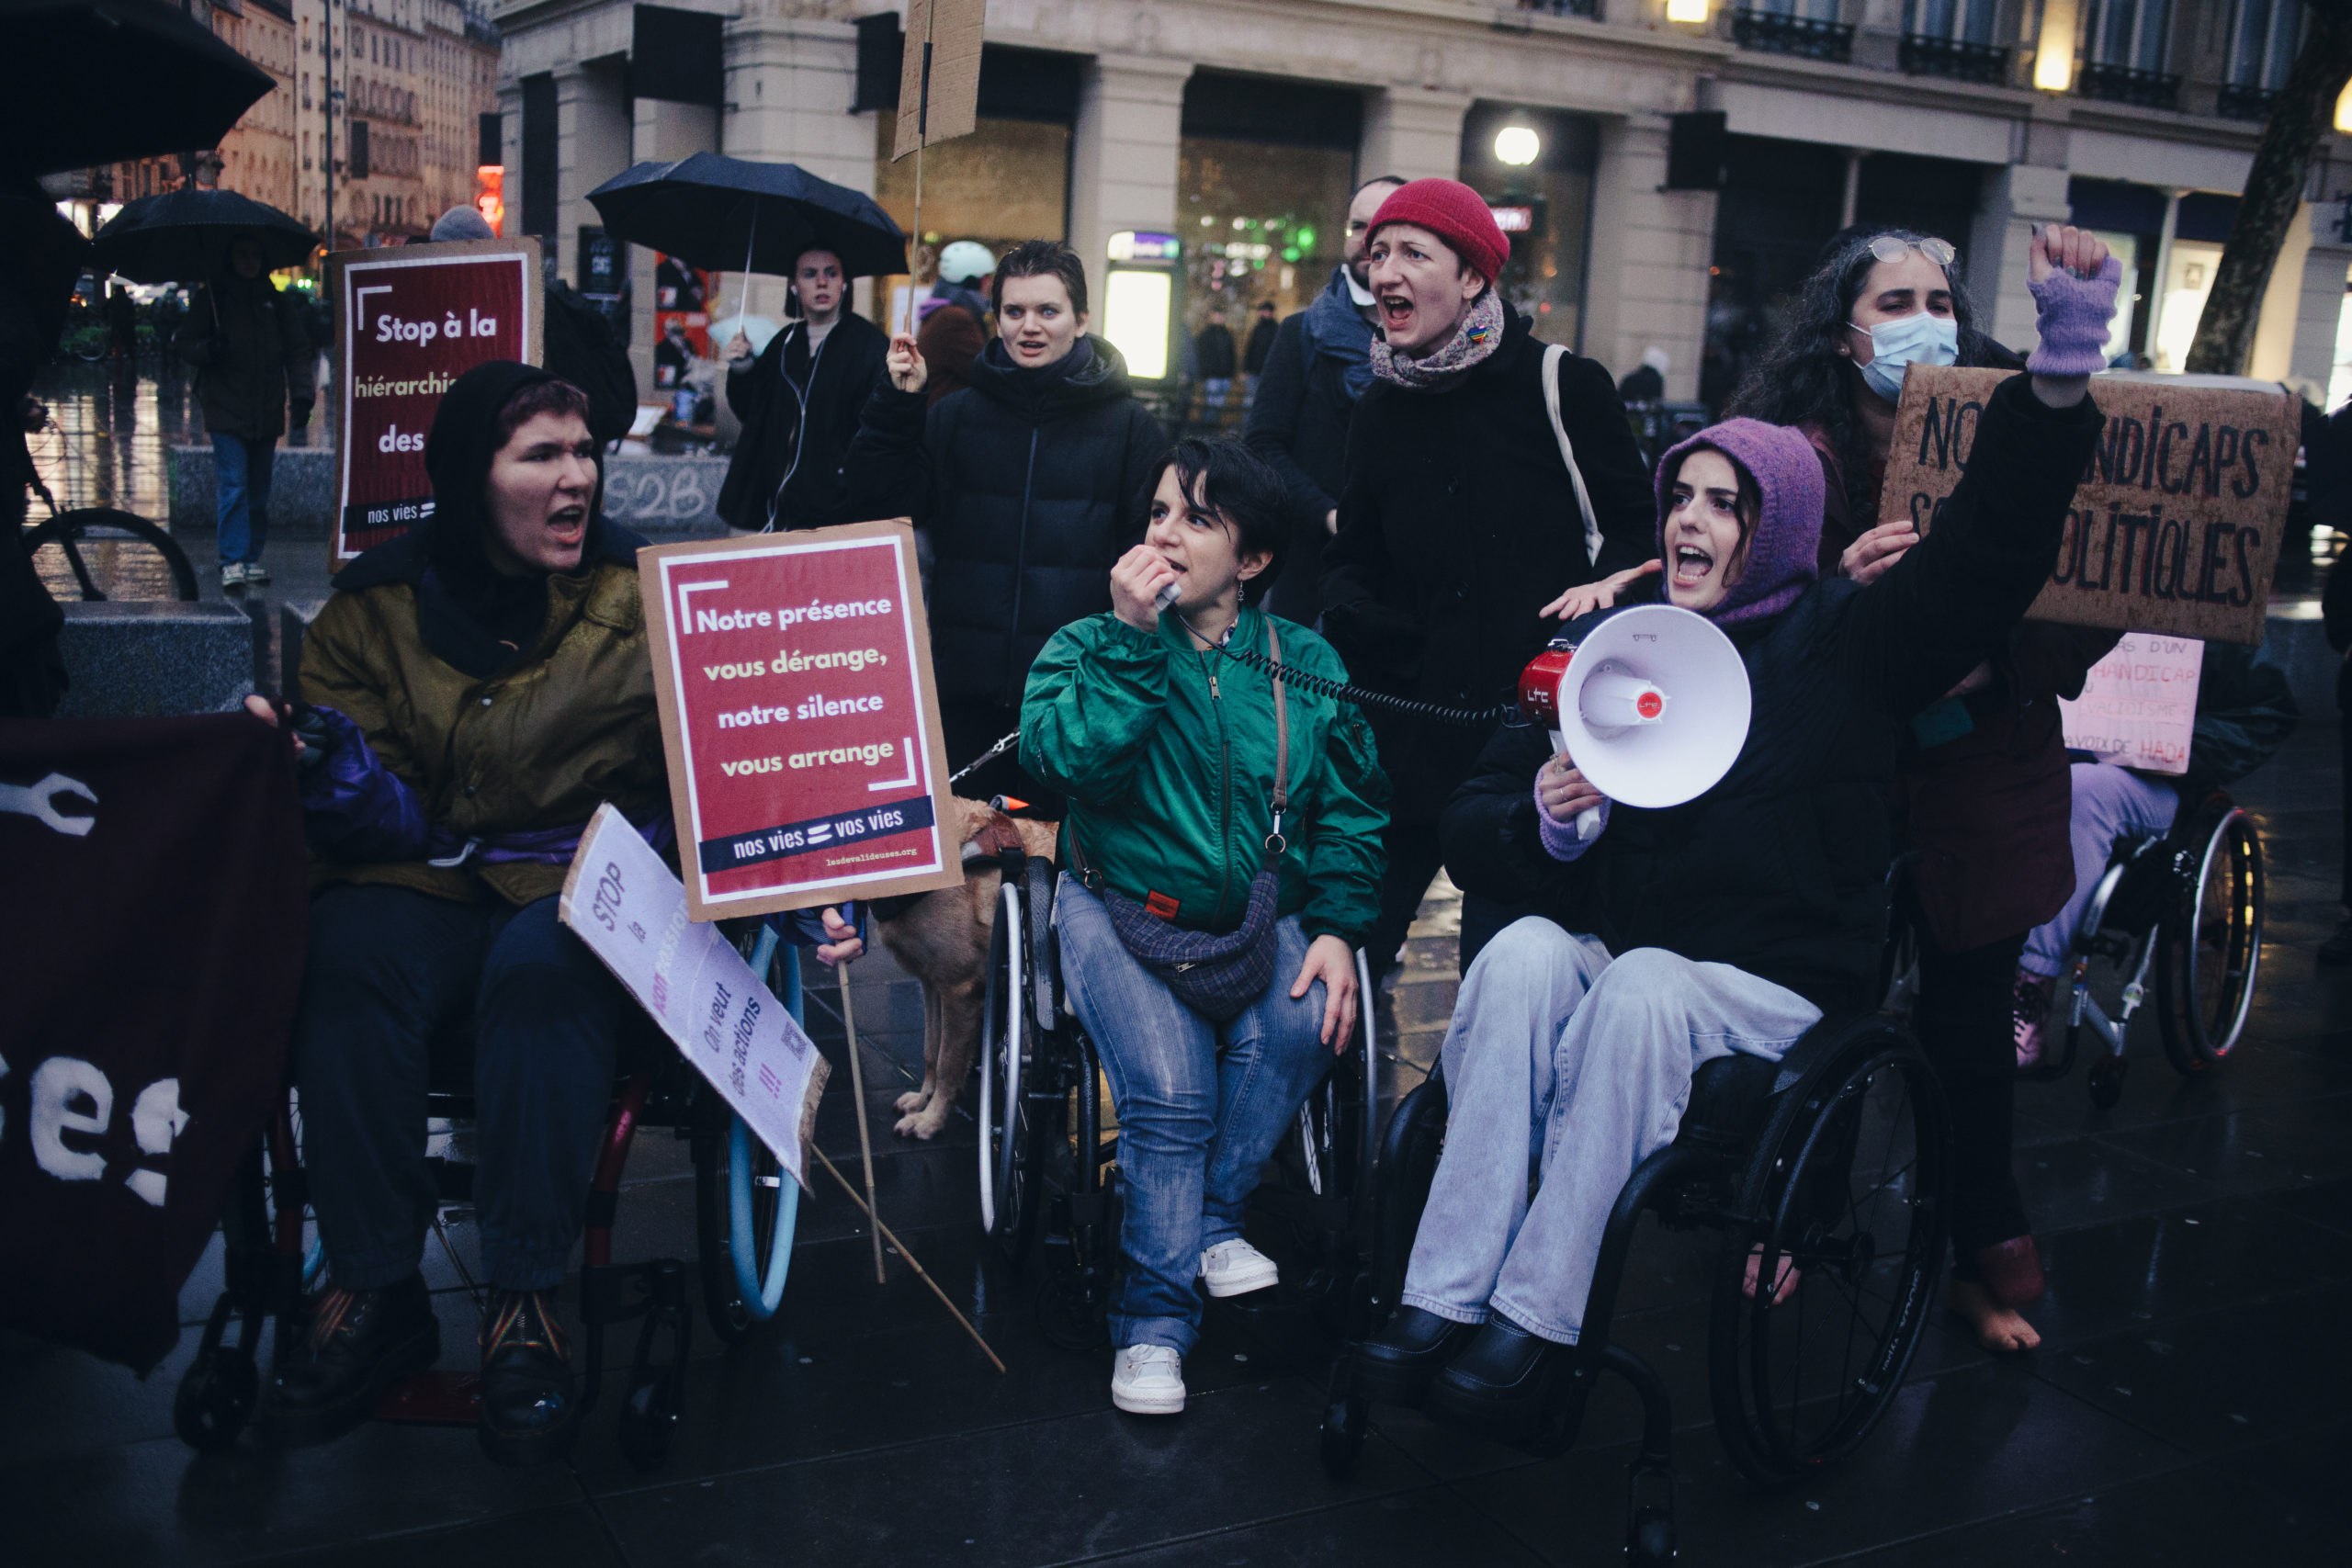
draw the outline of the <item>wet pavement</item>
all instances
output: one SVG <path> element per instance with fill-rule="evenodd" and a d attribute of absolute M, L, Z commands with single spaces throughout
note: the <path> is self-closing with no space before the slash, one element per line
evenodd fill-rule
<path fill-rule="evenodd" d="M 864 1223 L 839 1187 L 817 1174 L 778 1321 L 730 1350 L 697 1322 L 683 1433 L 664 1467 L 640 1472 L 617 1450 L 613 1385 L 568 1464 L 528 1472 L 493 1468 L 466 1429 L 372 1424 L 331 1448 L 278 1453 L 247 1437 L 226 1454 L 196 1456 L 172 1434 L 171 1399 L 221 1280 L 218 1243 L 183 1290 L 180 1348 L 145 1382 L 79 1354 L 0 1335 L 0 1561 L 14 1568 L 72 1564 L 808 1564 L 1503 1565 L 1619 1562 L 1634 1407 L 1620 1383 L 1604 1383 L 1576 1450 L 1544 1461 L 1383 1412 L 1350 1482 L 1324 1476 L 1316 1431 L 1334 1349 L 1293 1272 L 1272 1294 L 1210 1303 L 1181 1418 L 1129 1418 L 1108 1406 L 1109 1354 L 1057 1348 L 1032 1307 L 1040 1268 L 1007 1269 L 979 1235 L 971 1090 L 937 1144 L 895 1140 L 888 1101 L 921 1075 L 921 1000 L 915 987 L 877 956 L 853 972 L 882 1215 L 1008 1365 L 1000 1375 L 899 1258 L 876 1286 Z M 1646 1232 L 1629 1272 L 1617 1334 L 1657 1363 L 1675 1396 L 1681 1561 L 1696 1564 L 2341 1564 L 2352 1522 L 2352 1340 L 2341 1302 L 2352 1276 L 2352 975 L 2314 967 L 2313 949 L 2335 927 L 2343 852 L 2335 715 L 2320 713 L 2237 795 L 2257 818 L 2268 852 L 2269 925 L 2251 1034 L 2222 1071 L 2191 1082 L 2166 1066 L 2146 1010 L 2120 1104 L 2098 1111 L 2075 1076 L 2020 1089 L 2019 1166 L 2051 1276 L 2038 1352 L 1996 1359 L 1939 1317 L 1891 1416 L 1855 1459 L 1798 1489 L 1766 1494 L 1738 1477 L 1713 1435 L 1704 1388 L 1712 1234 Z M 1442 886 L 1425 908 L 1384 1023 L 1384 1099 L 1419 1081 L 1453 1004 L 1453 902 Z M 639 1137 L 619 1207 L 616 1258 L 694 1255 L 695 1186 L 686 1145 L 658 1131 Z M 424 1264 L 443 1321 L 443 1367 L 470 1364 L 477 1320 L 459 1269 L 433 1243 Z M 818 1142 L 854 1180 L 857 1144 L 846 1074 L 837 1074 L 819 1119 Z M 836 994 L 814 981 L 809 1011 L 821 1043 L 842 1043 Z M 144 473 L 138 434 L 110 446 L 119 488 Z M 470 1215 L 454 1210 L 448 1226 L 458 1259 L 473 1266 Z M 1251 1234 L 1287 1263 L 1297 1251 L 1278 1226 Z"/>

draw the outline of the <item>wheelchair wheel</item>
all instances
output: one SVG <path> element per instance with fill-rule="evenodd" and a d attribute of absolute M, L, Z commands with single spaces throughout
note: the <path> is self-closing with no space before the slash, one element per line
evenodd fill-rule
<path fill-rule="evenodd" d="M 1025 939 L 1025 907 L 1021 887 L 1009 877 L 1002 886 L 991 937 L 982 1025 L 978 1156 L 982 1225 L 1006 1260 L 1018 1263 L 1025 1255 L 1034 1231 L 1037 1206 L 1037 1179 L 1045 1132 L 1033 1096 L 1037 1039 L 1027 985 L 1031 946 Z"/>
<path fill-rule="evenodd" d="M 730 1344 L 741 1341 L 777 1312 L 788 1271 L 799 1193 L 798 1185 L 738 1117 L 714 1095 L 705 1095 L 697 1110 L 707 1123 L 696 1131 L 695 1168 L 698 1264 L 707 1315 L 718 1337 Z"/>
<path fill-rule="evenodd" d="M 2180 892 L 2177 906 L 2165 913 L 2157 937 L 2157 993 L 2160 1031 L 2168 1059 L 2185 1076 L 2203 1072 L 2224 1061 L 2243 1037 L 2254 996 L 2265 917 L 2265 881 L 2260 839 L 2252 819 L 2222 797 L 2208 804 L 2178 852 Z"/>
<path fill-rule="evenodd" d="M 1928 1319 L 1946 1239 L 1947 1138 L 1942 1098 L 1924 1056 L 1891 1022 L 1869 1022 L 1803 1081 L 1779 1097 L 1741 1188 L 1741 1216 L 1724 1228 L 1711 1315 L 1711 1390 L 1720 1437 L 1737 1468 L 1761 1484 L 1801 1481 L 1856 1448 L 1892 1404 Z M 1784 1262 L 1797 1272 L 1785 1299 L 1776 1305 L 1770 1282 L 1781 1278 Z"/>

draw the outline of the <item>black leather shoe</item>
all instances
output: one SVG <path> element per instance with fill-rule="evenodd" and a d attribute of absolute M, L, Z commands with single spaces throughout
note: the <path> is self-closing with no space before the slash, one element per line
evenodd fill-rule
<path fill-rule="evenodd" d="M 576 1438 L 579 1412 L 573 1373 L 550 1292 L 515 1292 L 497 1291 L 492 1294 L 490 1325 L 484 1337 L 479 1432 L 481 1445 L 492 1459 L 508 1465 L 531 1465 L 561 1460 Z"/>
<path fill-rule="evenodd" d="M 1496 1312 L 1430 1385 L 1427 1402 L 1429 1413 L 1437 1419 L 1505 1442 L 1526 1443 L 1557 1426 L 1575 1386 L 1569 1375 L 1576 1349 L 1533 1335 Z"/>
<path fill-rule="evenodd" d="M 439 1351 L 438 1324 L 422 1277 L 414 1274 L 392 1286 L 368 1291 L 333 1290 L 312 1303 L 310 1332 L 272 1374 L 262 1404 L 261 1430 L 267 1440 L 287 1448 L 332 1442 L 368 1419 L 393 1382 L 431 1367 Z"/>
<path fill-rule="evenodd" d="M 1457 1323 L 1416 1307 L 1402 1306 L 1382 1331 L 1361 1345 L 1354 1357 L 1352 1392 L 1370 1402 L 1419 1407 L 1433 1378 L 1475 1337 L 1478 1325 Z"/>

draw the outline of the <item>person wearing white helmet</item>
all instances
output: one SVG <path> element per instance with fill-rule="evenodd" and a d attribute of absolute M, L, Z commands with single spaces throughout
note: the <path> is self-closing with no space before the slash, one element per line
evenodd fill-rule
<path fill-rule="evenodd" d="M 929 371 L 930 402 L 969 384 L 971 361 L 983 348 L 988 339 L 989 289 L 997 263 L 989 249 L 976 241 L 965 240 L 950 243 L 940 253 L 937 279 L 930 295 L 918 305 L 917 347 Z"/>

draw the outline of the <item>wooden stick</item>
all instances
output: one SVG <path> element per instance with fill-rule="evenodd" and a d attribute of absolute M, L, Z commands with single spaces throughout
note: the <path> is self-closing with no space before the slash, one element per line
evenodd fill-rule
<path fill-rule="evenodd" d="M 838 965 L 837 974 L 853 1084 L 856 1118 L 862 1156 L 867 1213 L 872 1220 L 874 1262 L 877 1283 L 887 1283 L 880 1223 L 875 1199 L 875 1188 L 867 1111 L 865 1097 L 858 1043 L 854 1026 L 848 960 Z"/>
<path fill-rule="evenodd" d="M 877 1235 L 885 1236 L 979 1347 L 1001 1373 L 1008 1373 L 1008 1369 L 970 1322 L 923 1268 L 906 1245 L 867 1211 Z M 808 1149 L 862 1209 L 865 1207 L 854 1190 L 823 1153 L 811 1145 Z"/>

